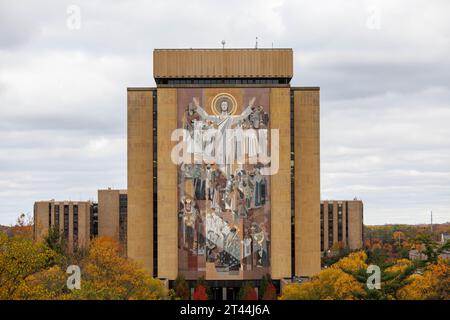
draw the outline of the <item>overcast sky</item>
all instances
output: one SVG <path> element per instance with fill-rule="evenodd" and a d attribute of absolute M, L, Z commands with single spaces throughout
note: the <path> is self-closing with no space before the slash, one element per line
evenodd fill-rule
<path fill-rule="evenodd" d="M 34 200 L 63 199 L 79 200 L 96 199 L 98 188 L 126 188 L 126 88 L 132 86 L 155 86 L 152 76 L 152 52 L 154 48 L 220 48 L 222 39 L 226 40 L 226 48 L 255 47 L 255 36 L 259 37 L 259 47 L 293 47 L 295 57 L 293 85 L 321 87 L 321 199 L 350 199 L 357 197 L 364 200 L 365 224 L 406 223 L 428 223 L 431 209 L 436 223 L 450 220 L 450 1 L 349 1 L 236 1 L 132 1 L 42 1 L 0 1 L 0 224 L 12 224 L 20 212 L 31 213 Z"/>

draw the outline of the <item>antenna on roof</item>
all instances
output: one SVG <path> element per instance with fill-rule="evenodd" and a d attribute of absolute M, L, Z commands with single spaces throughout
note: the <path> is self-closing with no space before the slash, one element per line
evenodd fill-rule
<path fill-rule="evenodd" d="M 223 50 L 225 47 L 226 41 L 224 40 L 221 41 L 222 46 Z"/>
<path fill-rule="evenodd" d="M 255 49 L 258 49 L 258 37 L 256 37 Z"/>
<path fill-rule="evenodd" d="M 431 226 L 430 227 L 432 233 L 433 231 L 433 214 L 431 210 Z"/>

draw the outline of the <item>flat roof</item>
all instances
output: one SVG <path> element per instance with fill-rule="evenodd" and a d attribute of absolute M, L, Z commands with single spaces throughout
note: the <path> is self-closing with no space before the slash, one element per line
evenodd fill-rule
<path fill-rule="evenodd" d="M 168 78 L 287 78 L 291 79 L 293 75 L 293 50 L 290 48 L 276 48 L 272 49 L 264 48 L 260 49 L 240 48 L 212 49 L 202 48 L 200 49 L 155 49 L 153 52 L 153 74 L 155 79 Z"/>

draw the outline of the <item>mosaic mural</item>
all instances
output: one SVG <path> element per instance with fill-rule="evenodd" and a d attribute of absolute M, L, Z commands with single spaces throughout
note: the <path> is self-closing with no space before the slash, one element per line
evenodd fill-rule
<path fill-rule="evenodd" d="M 179 234 L 179 269 L 188 280 L 203 277 L 207 279 L 242 279 L 259 277 L 270 272 L 270 178 L 261 174 L 261 170 L 265 165 L 259 161 L 258 155 L 267 153 L 269 142 L 269 89 L 257 88 L 209 89 L 187 88 L 178 90 L 178 127 L 184 129 L 183 138 L 184 151 L 183 160 L 178 166 Z"/>

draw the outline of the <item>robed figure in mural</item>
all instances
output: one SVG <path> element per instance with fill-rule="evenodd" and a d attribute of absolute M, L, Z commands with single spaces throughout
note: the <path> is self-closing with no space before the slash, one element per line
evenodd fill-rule
<path fill-rule="evenodd" d="M 228 178 L 232 172 L 231 168 L 233 157 L 234 148 L 232 144 L 232 139 L 235 137 L 229 136 L 234 134 L 228 129 L 232 129 L 237 124 L 247 118 L 252 112 L 252 107 L 256 98 L 254 97 L 250 100 L 248 105 L 241 115 L 234 116 L 230 114 L 230 103 L 226 100 L 222 100 L 220 104 L 220 114 L 216 115 L 209 115 L 200 105 L 198 99 L 194 97 L 193 100 L 197 112 L 204 121 L 209 121 L 216 125 L 215 142 L 214 147 L 215 154 L 214 159 L 220 170 L 225 173 L 226 177 Z"/>

